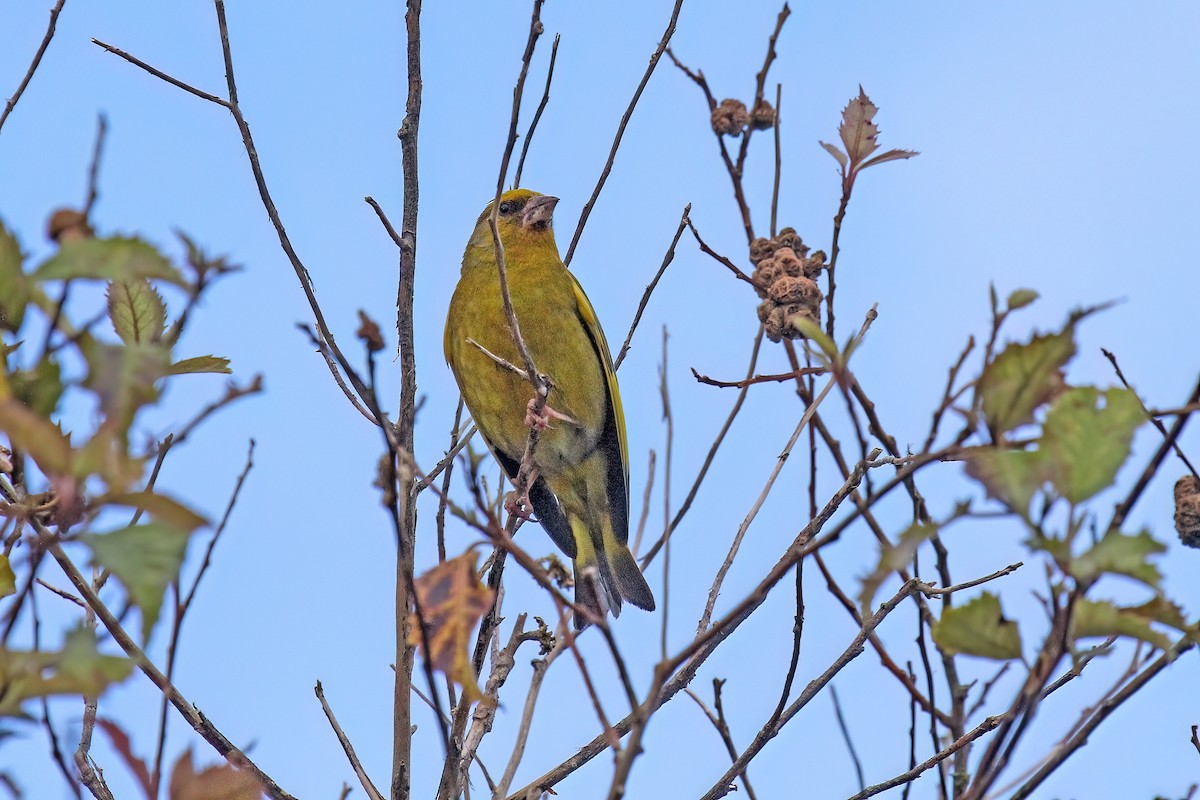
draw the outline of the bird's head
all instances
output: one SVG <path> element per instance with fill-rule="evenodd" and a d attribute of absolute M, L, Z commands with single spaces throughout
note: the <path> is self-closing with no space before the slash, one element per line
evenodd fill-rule
<path fill-rule="evenodd" d="M 552 228 L 552 217 L 558 198 L 523 189 L 514 189 L 501 194 L 497 208 L 497 230 L 505 250 L 533 247 L 549 247 L 558 255 Z M 468 244 L 468 250 L 477 249 L 494 253 L 494 245 L 490 225 L 493 203 L 489 203 L 480 215 Z"/>

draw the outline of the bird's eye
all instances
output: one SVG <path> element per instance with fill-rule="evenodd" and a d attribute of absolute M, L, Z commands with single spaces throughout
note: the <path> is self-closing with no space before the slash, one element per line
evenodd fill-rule
<path fill-rule="evenodd" d="M 505 201 L 500 204 L 499 209 L 499 214 L 507 214 L 511 213 L 514 209 L 514 205 L 509 201 Z"/>

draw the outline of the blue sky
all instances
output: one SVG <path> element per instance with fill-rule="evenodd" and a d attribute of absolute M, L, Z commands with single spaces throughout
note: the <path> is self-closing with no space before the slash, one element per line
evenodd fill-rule
<path fill-rule="evenodd" d="M 1200 8 L 1190 3 L 1005 4 L 797 3 L 768 83 L 783 82 L 781 222 L 826 249 L 839 190 L 835 164 L 816 142 L 834 139 L 841 109 L 861 84 L 878 106 L 883 146 L 920 149 L 920 158 L 867 171 L 858 183 L 843 232 L 837 300 L 842 337 L 878 302 L 880 315 L 852 366 L 897 440 L 919 448 L 949 367 L 969 334 L 987 334 L 987 289 L 1036 288 L 1043 298 L 1010 323 L 1014 339 L 1060 324 L 1071 308 L 1117 299 L 1117 306 L 1082 325 L 1070 380 L 1107 386 L 1115 381 L 1098 348 L 1112 349 L 1149 405 L 1181 404 L 1197 375 L 1191 339 L 1200 172 L 1189 141 L 1200 124 Z M 137 232 L 177 254 L 176 227 L 247 268 L 214 289 L 182 347 L 229 357 L 240 381 L 263 372 L 268 392 L 229 409 L 168 459 L 160 485 L 218 516 L 254 436 L 257 464 L 189 620 L 176 681 L 183 692 L 294 795 L 332 798 L 352 776 L 311 692 L 317 678 L 379 785 L 390 769 L 393 543 L 372 486 L 379 437 L 347 404 L 296 325 L 311 315 L 259 201 L 236 128 L 225 111 L 160 82 L 90 43 L 97 37 L 217 95 L 225 86 L 214 14 L 210 5 L 69 0 L 44 64 L 0 134 L 0 214 L 36 259 L 51 252 L 41 233 L 50 210 L 82 202 L 97 112 L 110 120 L 95 221 L 102 232 Z M 401 211 L 399 128 L 405 95 L 402 9 L 395 3 L 231 3 L 229 21 L 242 103 L 278 206 L 337 337 L 350 350 L 360 307 L 391 330 L 397 253 L 362 196 L 374 195 L 398 224 Z M 419 390 L 429 398 L 419 417 L 418 458 L 432 465 L 444 449 L 457 395 L 440 353 L 443 317 L 470 225 L 493 191 L 529 14 L 528 3 L 428 3 L 423 19 L 424 93 L 416 319 Z M 647 88 L 572 264 L 616 347 L 687 203 L 711 246 L 744 264 L 744 237 L 697 88 L 664 59 Z M 756 327 L 755 297 L 686 239 L 650 304 L 622 374 L 635 498 L 644 484 L 648 449 L 664 450 L 658 391 L 661 328 L 668 325 L 676 437 L 671 497 L 677 507 L 733 398 L 728 391 L 695 384 L 688 369 L 729 379 L 743 374 Z M 552 98 L 534 141 L 524 184 L 561 198 L 556 224 L 563 249 L 600 171 L 618 121 L 670 14 L 669 3 L 550 3 L 528 85 L 525 120 L 538 100 L 553 34 L 562 33 Z M 1037 797 L 1182 796 L 1197 770 L 1187 727 L 1200 721 L 1191 654 L 1122 708 Z M 756 386 L 675 545 L 669 630 L 674 648 L 688 641 L 716 566 L 803 409 L 785 386 Z M 728 678 L 725 696 L 736 741 L 745 744 L 774 707 L 791 642 L 790 592 L 784 587 L 704 668 L 693 687 L 709 700 L 712 677 Z M 750 98 L 778 5 L 687 0 L 672 47 L 685 64 L 703 69 L 717 97 Z M 762 796 L 846 797 L 858 787 L 823 694 L 754 763 L 750 775 Z M 694 703 L 681 696 L 654 718 L 629 796 L 693 797 L 708 789 L 728 760 Z M 907 767 L 907 698 L 868 652 L 835 680 L 871 784 Z M 575 669 L 566 658 L 550 671 L 518 785 L 555 764 L 596 733 L 596 721 Z M 728 579 L 717 611 L 741 598 L 806 520 L 804 457 L 790 460 Z M 1169 492 L 1182 467 L 1171 460 L 1131 519 L 1171 546 L 1162 563 L 1168 591 L 1196 615 L 1200 554 L 1177 546 Z M 1125 651 L 1090 669 L 1044 708 L 1016 757 L 1014 776 L 1037 760 L 1125 666 Z M 977 577 L 1023 557 L 1022 531 L 1012 522 L 967 521 L 947 531 L 956 578 Z M 816 676 L 855 634 L 813 568 L 799 683 Z M 42 37 L 49 4 L 24 1 L 0 9 L 0 94 L 12 92 Z M 39 730 L 5 742 L 0 765 L 19 774 L 31 798 L 67 797 Z M 149 751 L 157 713 L 156 693 L 138 676 L 105 697 L 101 711 L 134 731 L 135 746 Z M 641 692 L 649 685 L 662 617 L 631 610 L 615 626 Z M 213 377 L 175 388 L 144 429 L 162 436 L 222 391 Z M 1002 589 L 1006 611 L 1036 630 L 1042 566 L 1034 559 Z M 768 136 L 757 137 L 745 176 L 757 229 L 767 228 L 772 162 Z M 846 587 L 869 568 L 877 549 L 866 530 L 853 529 L 827 556 Z M 939 517 L 970 490 L 955 463 L 925 471 L 920 485 Z M 498 773 L 524 696 L 509 693 L 481 754 Z M 433 718 L 418 708 L 418 795 L 430 794 L 438 755 Z M 597 638 L 581 642 L 614 717 L 624 702 Z M 594 797 L 612 769 L 605 755 L 559 788 L 565 797 Z M 903 610 L 880 628 L 898 658 L 908 657 L 916 620 Z M 549 614 L 547 601 L 513 572 L 507 608 Z M 94 751 L 119 797 L 135 796 L 110 750 Z M 1146 427 L 1121 478 L 1126 486 L 1158 441 Z M 67 740 L 78 735 L 78 703 L 53 706 Z M 167 752 L 207 747 L 175 720 Z M 893 532 L 904 528 L 905 503 L 883 504 Z M 384 361 L 384 398 L 397 396 L 397 368 Z M 769 347 L 759 370 L 783 371 L 783 352 Z M 65 625 L 71 610 L 47 595 L 41 606 Z M 455 526 L 447 544 L 459 552 L 476 538 Z M 534 553 L 552 548 L 533 528 L 522 535 Z M 650 532 L 663 514 L 658 474 Z M 513 688 L 528 681 L 528 659 L 519 658 Z M 821 492 L 841 484 L 822 462 Z M 418 559 L 432 563 L 432 536 L 424 535 Z M 932 772 L 914 796 L 933 796 Z M 1194 429 L 1181 444 L 1195 453 Z"/>

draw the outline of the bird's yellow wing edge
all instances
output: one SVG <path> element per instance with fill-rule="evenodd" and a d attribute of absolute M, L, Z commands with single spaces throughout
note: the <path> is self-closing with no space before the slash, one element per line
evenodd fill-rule
<path fill-rule="evenodd" d="M 597 343 L 601 352 L 605 377 L 610 405 L 614 413 L 618 433 L 625 484 L 626 501 L 629 496 L 629 464 L 625 422 L 616 375 L 608 345 L 596 313 L 577 278 L 568 270 L 568 274 L 571 278 L 580 317 L 586 326 L 591 339 Z"/>

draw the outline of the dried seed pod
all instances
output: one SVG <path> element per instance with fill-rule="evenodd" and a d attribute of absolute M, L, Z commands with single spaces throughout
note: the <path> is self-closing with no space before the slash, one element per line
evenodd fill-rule
<path fill-rule="evenodd" d="M 775 246 L 773 241 L 762 237 L 758 237 L 753 240 L 750 245 L 750 259 L 751 263 L 757 266 L 761 261 L 771 256 L 775 250 Z"/>
<path fill-rule="evenodd" d="M 754 130 L 767 130 L 774 126 L 776 119 L 776 113 L 771 104 L 764 99 L 758 102 L 751 113 L 749 125 Z"/>
<path fill-rule="evenodd" d="M 804 276 L 814 280 L 820 272 L 826 265 L 826 255 L 824 251 L 818 250 L 802 260 L 803 263 L 802 267 Z"/>
<path fill-rule="evenodd" d="M 726 98 L 712 111 L 711 118 L 712 129 L 719 135 L 727 135 L 733 137 L 739 136 L 745 128 L 749 120 L 749 114 L 744 103 L 735 99 Z"/>
<path fill-rule="evenodd" d="M 1192 475 L 1186 475 L 1178 480 L 1174 487 L 1175 509 L 1175 525 L 1183 544 L 1190 547 L 1200 547 L 1200 482 Z"/>
<path fill-rule="evenodd" d="M 808 254 L 809 248 L 803 242 L 800 236 L 793 228 L 784 227 L 776 236 L 773 240 L 776 249 L 783 248 L 787 248 L 796 253 L 796 255 L 803 257 Z"/>

